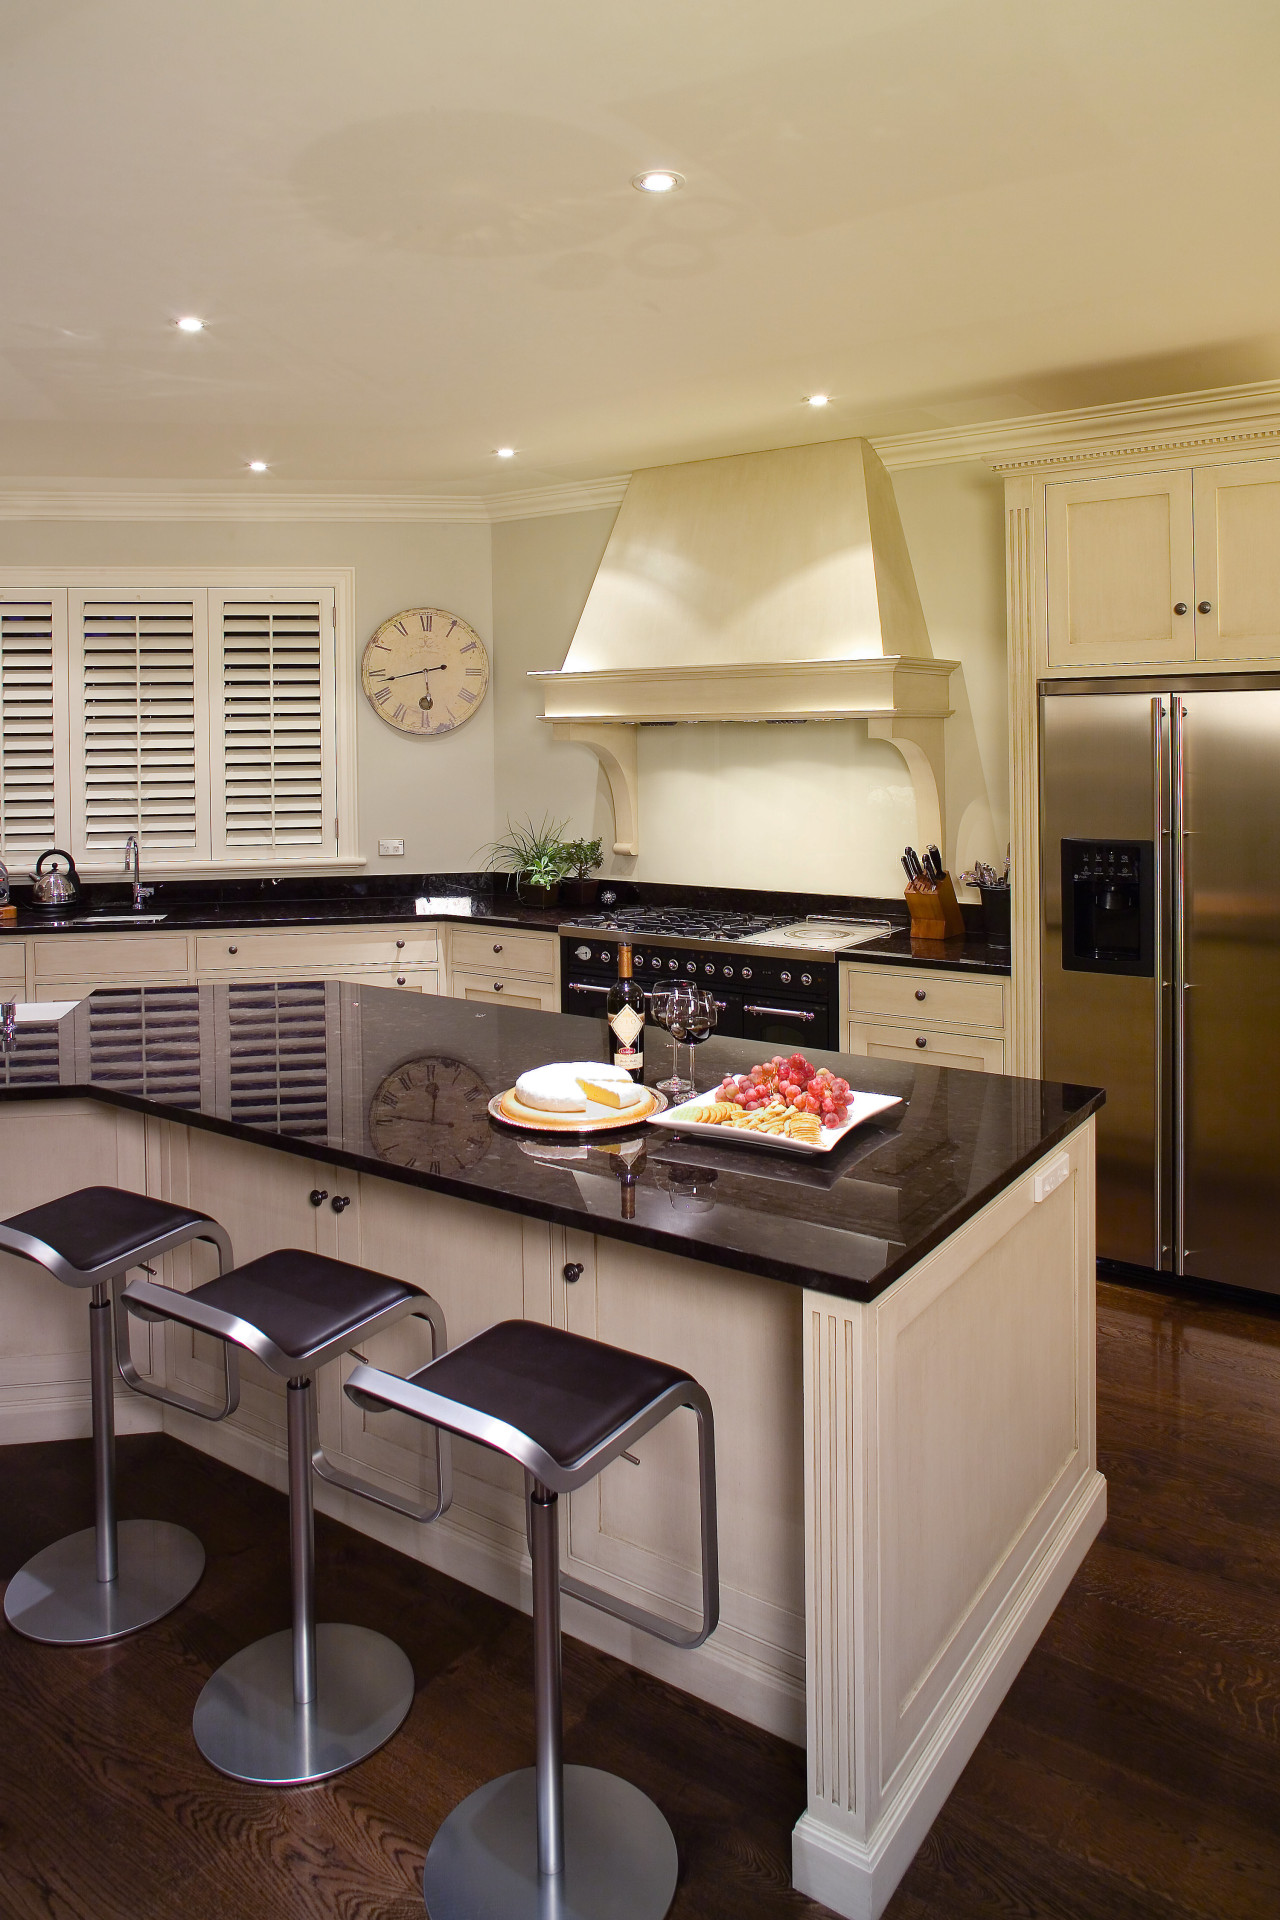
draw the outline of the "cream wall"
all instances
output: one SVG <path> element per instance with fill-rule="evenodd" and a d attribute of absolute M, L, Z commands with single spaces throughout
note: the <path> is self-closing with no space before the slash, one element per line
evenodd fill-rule
<path fill-rule="evenodd" d="M 355 567 L 357 652 L 381 621 L 408 605 L 439 605 L 464 616 L 488 642 L 492 632 L 490 530 L 487 524 L 315 524 L 160 522 L 0 522 L 0 565 L 74 565 Z M 360 697 L 357 735 L 360 833 L 369 872 L 470 870 L 480 847 L 493 837 L 494 698 L 459 732 L 438 740 L 406 739 L 384 724 Z M 405 858 L 378 859 L 379 838 L 404 838 Z"/>
<path fill-rule="evenodd" d="M 639 736 L 641 854 L 635 859 L 609 857 L 604 871 L 648 881 L 774 887 L 884 895 L 901 891 L 901 847 L 917 837 L 913 794 L 903 761 L 890 744 L 868 740 L 865 722 L 798 725 L 642 727 Z M 1001 861 L 1008 837 L 1005 605 L 1002 483 L 977 463 L 899 472 L 893 480 L 935 654 L 961 661 L 951 685 L 956 714 L 947 727 L 949 862 Z M 611 511 L 501 523 L 493 528 L 493 596 L 497 682 L 497 816 L 567 817 L 574 832 L 614 838 L 609 794 L 589 749 L 552 741 L 529 670 L 560 667 L 613 523 Z"/>

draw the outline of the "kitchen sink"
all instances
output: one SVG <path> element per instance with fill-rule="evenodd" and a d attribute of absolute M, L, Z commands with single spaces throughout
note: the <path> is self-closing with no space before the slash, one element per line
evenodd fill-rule
<path fill-rule="evenodd" d="M 91 929 L 98 926 L 113 925 L 155 925 L 167 919 L 167 913 L 143 913 L 126 912 L 117 914 L 101 913 L 62 916 L 45 922 L 51 926 Z"/>

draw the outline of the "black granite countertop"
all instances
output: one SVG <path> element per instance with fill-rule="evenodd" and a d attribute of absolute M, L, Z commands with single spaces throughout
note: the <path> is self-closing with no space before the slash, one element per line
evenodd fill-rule
<path fill-rule="evenodd" d="M 758 1149 L 675 1139 L 643 1126 L 587 1141 L 518 1133 L 490 1119 L 487 1104 L 530 1066 L 552 1060 L 606 1058 L 605 1022 L 331 982 L 134 989 L 94 994 L 56 1026 L 20 1026 L 13 1051 L 0 1054 L 0 1100 L 89 1096 L 317 1160 L 851 1299 L 873 1299 L 1081 1124 L 1103 1101 L 1097 1090 L 814 1052 L 861 1089 L 899 1094 L 907 1102 L 889 1125 L 860 1129 L 822 1162 L 793 1160 Z M 714 1037 L 698 1051 L 700 1086 L 767 1056 L 768 1048 Z M 666 1074 L 668 1041 L 654 1033 L 649 1077 Z"/>

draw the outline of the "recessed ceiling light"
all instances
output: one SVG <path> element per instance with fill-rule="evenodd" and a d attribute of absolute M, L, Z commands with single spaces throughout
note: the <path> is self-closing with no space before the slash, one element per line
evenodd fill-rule
<path fill-rule="evenodd" d="M 249 470 L 254 473 L 263 473 L 267 471 L 267 462 L 260 460 L 253 460 L 248 463 Z"/>
<path fill-rule="evenodd" d="M 498 457 L 502 459 L 509 459 L 514 457 L 515 448 L 509 447 L 500 447 L 495 450 Z"/>
<path fill-rule="evenodd" d="M 677 190 L 684 185 L 684 175 L 667 169 L 656 169 L 643 172 L 633 177 L 632 184 L 637 190 L 657 194 L 663 194 Z"/>
<path fill-rule="evenodd" d="M 806 397 L 808 405 L 815 408 L 819 408 L 824 407 L 829 404 L 829 396 L 824 393 L 815 393 Z"/>
<path fill-rule="evenodd" d="M 188 315 L 177 318 L 176 325 L 179 330 L 188 333 L 198 333 L 204 329 L 205 323 L 202 318 L 192 315 Z"/>

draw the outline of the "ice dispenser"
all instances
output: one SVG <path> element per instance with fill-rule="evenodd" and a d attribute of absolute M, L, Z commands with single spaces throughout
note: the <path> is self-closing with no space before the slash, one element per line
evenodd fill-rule
<path fill-rule="evenodd" d="M 1154 971 L 1155 923 L 1154 844 L 1149 841 L 1062 840 L 1061 845 L 1062 875 L 1062 965 L 1064 970 L 1152 976 Z"/>

